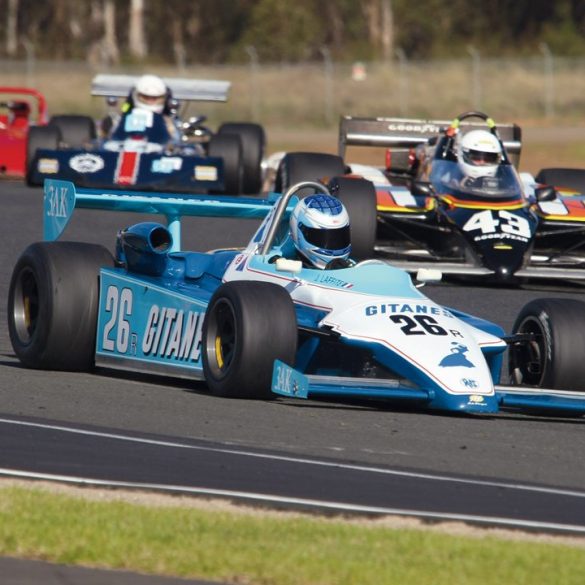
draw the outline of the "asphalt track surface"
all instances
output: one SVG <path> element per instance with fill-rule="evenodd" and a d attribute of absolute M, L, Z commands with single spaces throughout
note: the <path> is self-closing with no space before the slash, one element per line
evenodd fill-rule
<path fill-rule="evenodd" d="M 334 512 L 405 514 L 433 520 L 455 518 L 478 524 L 508 525 L 540 531 L 585 533 L 585 467 L 580 463 L 585 447 L 584 419 L 506 414 L 489 417 L 450 415 L 388 405 L 355 402 L 274 400 L 269 402 L 219 399 L 208 395 L 204 384 L 137 374 L 122 374 L 100 369 L 93 373 L 43 372 L 23 369 L 15 358 L 8 337 L 5 312 L 10 274 L 19 254 L 29 243 L 42 239 L 42 192 L 15 182 L 1 182 L 0 187 L 0 433 L 0 467 L 5 473 L 98 485 L 102 482 L 151 490 L 171 490 L 198 495 L 214 495 L 261 504 Z M 519 289 L 438 285 L 425 287 L 426 294 L 437 302 L 495 321 L 509 331 L 520 308 L 530 299 L 545 296 L 584 299 L 585 289 L 556 287 Z M 188 218 L 183 225 L 183 248 L 201 250 L 245 244 L 255 222 Z M 100 243 L 113 251 L 117 229 L 153 216 L 78 210 L 63 238 Z"/>

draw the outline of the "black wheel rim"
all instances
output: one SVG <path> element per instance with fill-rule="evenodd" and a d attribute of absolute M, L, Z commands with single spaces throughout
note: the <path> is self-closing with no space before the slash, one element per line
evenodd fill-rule
<path fill-rule="evenodd" d="M 544 332 L 541 324 L 538 319 L 529 316 L 520 323 L 517 333 L 531 337 L 528 342 L 519 344 L 511 348 L 510 371 L 514 383 L 535 386 L 541 386 L 544 379 L 546 367 L 546 346 Z"/>
<path fill-rule="evenodd" d="M 234 359 L 237 345 L 237 329 L 233 305 L 226 299 L 220 299 L 213 307 L 208 326 L 207 333 L 206 348 L 208 364 L 212 375 L 218 379 L 223 377 L 227 374 Z"/>
<path fill-rule="evenodd" d="M 13 293 L 13 319 L 15 332 L 20 342 L 25 345 L 31 342 L 37 327 L 39 315 L 39 297 L 37 280 L 33 271 L 28 268 L 24 268 L 17 276 Z"/>

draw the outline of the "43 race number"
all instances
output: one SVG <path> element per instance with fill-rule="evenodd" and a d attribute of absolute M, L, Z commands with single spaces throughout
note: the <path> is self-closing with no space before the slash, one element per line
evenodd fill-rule
<path fill-rule="evenodd" d="M 491 234 L 497 232 L 508 234 L 528 239 L 531 237 L 530 225 L 527 219 L 521 216 L 512 213 L 506 210 L 485 210 L 476 213 L 470 217 L 463 227 L 463 230 L 468 232 L 480 230 L 482 234 Z"/>

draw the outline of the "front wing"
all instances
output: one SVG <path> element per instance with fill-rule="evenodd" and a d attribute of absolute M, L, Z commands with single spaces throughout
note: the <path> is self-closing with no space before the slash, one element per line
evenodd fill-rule
<path fill-rule="evenodd" d="M 436 391 L 432 389 L 420 389 L 407 387 L 394 380 L 359 378 L 343 378 L 335 376 L 306 375 L 277 360 L 273 369 L 272 389 L 273 393 L 286 397 L 307 399 L 312 398 L 325 397 L 387 400 L 412 403 L 420 407 L 431 407 L 436 397 Z M 488 401 L 489 397 L 484 397 L 471 394 L 454 398 L 450 401 L 442 401 L 442 409 L 471 413 L 492 414 L 502 410 L 532 412 L 542 414 L 577 416 L 585 416 L 585 393 L 581 392 L 515 386 L 495 385 L 495 401 Z"/>
<path fill-rule="evenodd" d="M 414 260 L 393 260 L 387 260 L 391 265 L 402 269 L 414 274 L 420 269 L 431 269 L 438 270 L 443 274 L 447 276 L 465 276 L 477 278 L 488 278 L 496 275 L 495 271 L 485 267 L 471 264 L 470 263 L 442 262 L 427 260 L 420 261 Z M 585 281 L 585 268 L 571 268 L 547 266 L 528 266 L 518 270 L 513 275 L 518 278 L 552 280 L 566 280 Z M 384 246 L 376 246 L 376 252 L 382 254 L 386 253 Z"/>
<path fill-rule="evenodd" d="M 168 155 L 160 153 L 114 152 L 103 150 L 90 151 L 82 150 L 60 150 L 38 149 L 31 165 L 30 184 L 42 185 L 44 179 L 58 179 L 70 181 L 81 187 L 92 188 L 134 189 L 162 191 L 189 192 L 223 191 L 223 159 L 215 157 L 184 156 L 177 154 Z"/>

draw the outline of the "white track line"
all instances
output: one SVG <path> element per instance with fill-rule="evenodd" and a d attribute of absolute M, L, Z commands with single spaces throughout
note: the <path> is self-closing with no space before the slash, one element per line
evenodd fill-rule
<path fill-rule="evenodd" d="M 528 530 L 551 531 L 569 533 L 580 533 L 585 534 L 585 526 L 512 519 L 508 518 L 420 511 L 416 510 L 355 505 L 341 502 L 323 501 L 310 499 L 286 497 L 257 493 L 183 486 L 98 480 L 87 478 L 29 472 L 11 469 L 0 468 L 0 475 L 4 475 L 29 479 L 52 481 L 88 486 L 131 489 L 150 490 L 236 499 L 259 503 L 284 504 L 291 506 L 311 508 L 330 511 L 368 515 L 385 515 L 409 517 L 415 517 L 427 520 L 442 521 L 455 521 L 513 528 L 522 528 Z"/>
<path fill-rule="evenodd" d="M 39 428 L 89 436 L 167 447 L 195 450 L 286 462 L 377 474 L 471 485 L 503 488 L 507 489 L 580 498 L 585 499 L 585 491 L 581 491 L 498 481 L 493 481 L 459 478 L 441 475 L 394 470 L 363 465 L 359 465 L 280 455 L 275 455 L 243 450 L 200 446 L 171 441 L 165 441 L 134 437 L 113 433 L 106 433 L 76 428 L 0 418 L 0 423 Z"/>

